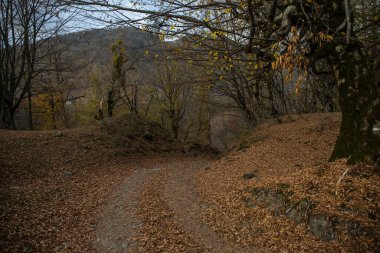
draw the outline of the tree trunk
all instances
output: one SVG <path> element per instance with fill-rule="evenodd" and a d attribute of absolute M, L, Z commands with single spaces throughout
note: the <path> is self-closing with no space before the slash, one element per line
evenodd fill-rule
<path fill-rule="evenodd" d="M 108 117 L 112 117 L 113 115 L 114 103 L 115 105 L 113 92 L 112 90 L 108 92 L 107 107 Z"/>
<path fill-rule="evenodd" d="M 4 129 L 15 130 L 16 128 L 14 118 L 14 110 L 12 110 L 12 106 L 8 104 L 6 100 L 2 104 L 2 105 L 0 113 L 0 129 Z"/>
<path fill-rule="evenodd" d="M 8 119 L 7 125 L 7 129 L 12 130 L 16 130 L 16 126 L 15 122 L 14 117 L 15 112 L 13 111 L 11 111 Z"/>
<path fill-rule="evenodd" d="M 57 128 L 56 119 L 56 115 L 55 100 L 54 96 L 51 92 L 50 95 L 50 100 L 51 114 L 51 118 L 52 126 L 53 130 L 56 130 Z"/>
<path fill-rule="evenodd" d="M 32 105 L 32 98 L 31 89 L 30 85 L 29 85 L 27 93 L 28 97 L 28 116 L 29 130 L 34 130 L 33 122 Z"/>
<path fill-rule="evenodd" d="M 373 162 L 375 158 L 379 153 L 380 143 L 380 138 L 373 133 L 373 128 L 377 121 L 380 121 L 380 85 L 375 79 L 373 72 L 368 61 L 368 57 L 361 51 L 359 46 L 351 44 L 349 48 L 344 48 L 342 45 L 337 47 L 337 53 L 333 60 L 334 71 L 337 79 L 339 92 L 339 102 L 342 113 L 342 120 L 339 135 L 330 159 L 331 161 L 342 158 L 349 158 L 348 163 L 353 164 L 359 162 Z"/>
<path fill-rule="evenodd" d="M 5 98 L 2 98 L 0 108 L 0 129 L 6 129 L 6 111 Z"/>
<path fill-rule="evenodd" d="M 178 139 L 179 129 L 179 120 L 175 118 L 171 118 L 171 124 L 174 135 L 174 138 L 177 139 Z"/>
<path fill-rule="evenodd" d="M 132 113 L 136 114 L 137 116 L 138 112 L 138 92 L 137 85 L 133 85 L 133 108 Z"/>

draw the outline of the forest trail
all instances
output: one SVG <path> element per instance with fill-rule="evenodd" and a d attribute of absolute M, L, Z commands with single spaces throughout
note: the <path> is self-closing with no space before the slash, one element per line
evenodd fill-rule
<path fill-rule="evenodd" d="M 214 231 L 203 222 L 200 216 L 203 211 L 208 208 L 207 204 L 199 201 L 193 180 L 195 173 L 205 168 L 211 161 L 207 158 L 188 158 L 178 159 L 147 169 L 134 171 L 111 195 L 104 208 L 104 212 L 96 231 L 97 241 L 102 252 L 151 252 L 155 251 L 182 252 L 254 252 L 253 248 L 248 249 L 237 246 L 216 235 Z"/>
<path fill-rule="evenodd" d="M 0 252 L 223 252 L 349 252 L 379 252 L 379 217 L 380 175 L 372 165 L 347 166 L 345 159 L 332 163 L 327 162 L 339 129 L 340 118 L 338 114 L 312 115 L 290 116 L 264 122 L 245 138 L 237 148 L 215 160 L 210 152 L 193 152 L 189 147 L 168 149 L 173 143 L 162 138 L 159 142 L 152 142 L 140 137 L 128 138 L 128 143 L 121 147 L 113 146 L 114 140 L 95 127 L 61 131 L 32 132 L 0 131 L 0 222 Z M 298 224 L 294 212 L 287 214 L 288 204 L 300 203 L 305 200 L 314 203 Z M 334 235 L 333 239 L 326 241 L 324 231 L 330 231 L 328 236 Z M 349 170 L 337 188 L 337 183 L 348 168 Z M 151 152 L 140 153 L 147 148 Z M 350 210 L 355 210 L 354 216 Z"/>

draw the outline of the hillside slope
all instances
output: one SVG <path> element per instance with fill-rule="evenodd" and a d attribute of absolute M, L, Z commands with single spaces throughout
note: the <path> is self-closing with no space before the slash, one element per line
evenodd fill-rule
<path fill-rule="evenodd" d="M 86 64 L 90 61 L 102 65 L 110 64 L 112 57 L 111 46 L 119 39 L 127 49 L 129 55 L 141 54 L 145 48 L 157 43 L 157 39 L 155 39 L 149 34 L 133 28 L 131 27 L 120 28 L 106 29 L 108 28 L 99 29 L 95 29 L 66 34 L 58 38 L 59 45 L 63 47 L 68 47 L 68 51 L 66 54 L 76 60 Z"/>
<path fill-rule="evenodd" d="M 242 245 L 261 245 L 270 252 L 378 252 L 380 239 L 379 211 L 380 181 L 372 166 L 363 165 L 347 166 L 344 160 L 328 163 L 339 128 L 340 114 L 314 114 L 298 116 L 286 116 L 277 120 L 269 120 L 259 126 L 237 149 L 215 163 L 207 169 L 198 173 L 198 189 L 204 201 L 210 205 L 209 209 L 203 213 L 204 220 L 224 237 Z"/>

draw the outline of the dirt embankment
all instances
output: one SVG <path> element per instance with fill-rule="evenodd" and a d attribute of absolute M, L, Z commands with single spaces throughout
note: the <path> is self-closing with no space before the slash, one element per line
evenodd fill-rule
<path fill-rule="evenodd" d="M 289 116 L 264 122 L 252 133 L 246 137 L 246 141 L 237 146 L 236 150 L 214 163 L 206 170 L 199 172 L 197 176 L 199 191 L 203 200 L 210 205 L 209 209 L 203 212 L 203 218 L 218 233 L 240 245 L 260 246 L 272 252 L 378 252 L 380 239 L 380 227 L 379 222 L 380 178 L 372 166 L 363 165 L 347 166 L 344 160 L 328 163 L 339 130 L 340 114 L 334 114 L 315 114 L 296 116 Z"/>

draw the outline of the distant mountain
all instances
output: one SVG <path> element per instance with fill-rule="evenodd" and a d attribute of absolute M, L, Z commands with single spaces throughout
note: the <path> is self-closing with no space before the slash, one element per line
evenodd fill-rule
<path fill-rule="evenodd" d="M 117 40 L 121 40 L 129 55 L 139 53 L 155 44 L 159 42 L 157 38 L 153 35 L 136 29 L 131 27 L 121 27 L 117 28 L 108 28 L 87 30 L 63 35 L 58 38 L 58 47 L 68 47 L 69 50 L 64 54 L 83 63 L 92 62 L 92 61 L 102 65 L 110 62 L 111 58 L 111 46 Z"/>

